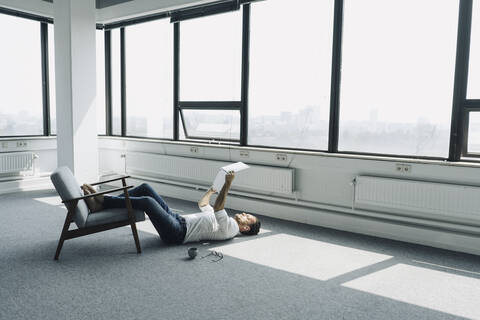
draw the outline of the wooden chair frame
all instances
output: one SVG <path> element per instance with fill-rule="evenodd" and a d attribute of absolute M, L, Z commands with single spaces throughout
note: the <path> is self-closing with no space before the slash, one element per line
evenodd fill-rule
<path fill-rule="evenodd" d="M 54 258 L 54 260 L 58 260 L 64 241 L 75 238 L 87 235 L 112 229 L 129 225 L 131 226 L 132 232 L 136 247 L 137 253 L 141 254 L 141 249 L 136 226 L 136 222 L 131 203 L 127 190 L 134 186 L 127 186 L 126 181 L 130 176 L 123 176 L 121 177 L 99 182 L 91 183 L 92 186 L 99 185 L 120 180 L 122 180 L 122 187 L 86 195 L 81 197 L 71 199 L 62 201 L 66 206 L 68 211 L 56 251 Z M 75 213 L 75 210 L 79 201 L 88 198 L 110 193 L 117 192 L 123 190 L 126 202 L 126 207 L 128 214 L 128 219 L 126 220 L 89 227 L 79 228 L 73 230 L 69 230 L 70 225 L 73 221 L 73 217 Z"/>

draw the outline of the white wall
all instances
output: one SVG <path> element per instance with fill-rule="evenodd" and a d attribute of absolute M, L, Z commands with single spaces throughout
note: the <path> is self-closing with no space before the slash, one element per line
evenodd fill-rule
<path fill-rule="evenodd" d="M 57 162 L 56 137 L 30 137 L 28 138 L 4 138 L 0 139 L 0 153 L 21 152 L 29 151 L 34 153 L 39 156 L 35 161 L 35 176 L 13 177 L 0 176 L 0 194 L 31 190 L 46 189 L 50 189 L 54 187 L 50 182 L 49 175 L 57 166 Z"/>
<path fill-rule="evenodd" d="M 128 152 L 142 152 L 148 155 L 154 154 L 189 157 L 192 161 L 192 166 L 197 165 L 196 159 L 209 159 L 217 161 L 242 161 L 253 164 L 281 166 L 295 168 L 297 199 L 292 196 L 277 196 L 273 197 L 250 193 L 235 192 L 228 198 L 227 207 L 293 221 L 410 242 L 477 254 L 480 254 L 480 227 L 444 223 L 440 230 L 438 222 L 421 219 L 405 218 L 389 212 L 373 212 L 351 209 L 353 190 L 350 183 L 356 175 L 371 175 L 395 177 L 460 184 L 480 185 L 480 164 L 458 163 L 454 164 L 438 161 L 406 160 L 384 158 L 331 156 L 319 153 L 301 153 L 249 149 L 249 159 L 240 156 L 240 150 L 246 149 L 203 145 L 197 144 L 198 154 L 193 154 L 190 150 L 191 144 L 105 137 L 99 137 L 99 152 L 100 172 L 105 176 L 110 174 L 125 173 L 125 158 L 121 157 Z M 0 152 L 32 151 L 40 156 L 36 161 L 38 180 L 30 178 L 0 182 L 0 193 L 52 188 L 47 175 L 56 168 L 56 138 L 6 139 L 0 139 Z M 160 182 L 154 178 L 144 177 L 130 180 L 135 185 L 148 180 L 162 195 L 196 201 L 210 184 L 207 180 L 204 185 L 183 184 L 172 181 Z M 407 162 L 412 166 L 412 174 L 398 174 L 395 170 L 395 164 Z M 283 163 L 276 160 L 275 154 L 279 152 L 288 156 L 288 161 Z M 26 147 L 17 147 L 17 142 L 27 142 Z M 465 233 L 462 229 L 468 229 L 473 232 Z M 447 231 L 444 226 L 452 230 Z"/>
<path fill-rule="evenodd" d="M 125 159 L 122 155 L 132 152 L 143 152 L 149 155 L 156 154 L 188 157 L 192 159 L 192 167 L 197 165 L 196 158 L 235 162 L 240 161 L 253 164 L 281 166 L 295 168 L 297 197 L 279 196 L 272 197 L 256 194 L 234 193 L 228 199 L 228 206 L 235 209 L 249 211 L 268 216 L 305 223 L 417 243 L 472 253 L 480 254 L 480 228 L 475 226 L 466 226 L 460 223 L 441 223 L 423 218 L 420 214 L 415 218 L 406 218 L 390 212 L 372 212 L 364 210 L 352 210 L 353 189 L 351 182 L 358 175 L 367 175 L 393 177 L 459 184 L 480 185 L 480 172 L 478 163 L 451 163 L 436 161 L 332 155 L 317 153 L 302 153 L 262 150 L 250 148 L 248 158 L 240 156 L 240 151 L 246 148 L 209 146 L 197 144 L 198 153 L 191 153 L 189 144 L 110 138 L 100 138 L 100 171 L 106 174 L 114 172 L 125 173 Z M 133 183 L 140 183 L 142 179 L 151 182 L 161 194 L 193 201 L 197 201 L 204 189 L 209 188 L 209 180 L 200 186 L 196 183 L 191 185 L 182 185 L 174 182 L 162 181 L 148 177 L 140 177 Z M 396 163 L 409 163 L 412 169 L 410 174 L 396 173 Z M 276 160 L 276 153 L 287 154 L 288 158 L 286 162 Z M 464 233 L 467 228 L 478 236 Z"/>
<path fill-rule="evenodd" d="M 37 173 L 42 174 L 52 172 L 57 166 L 56 137 L 44 137 L 34 138 L 30 137 L 28 138 L 10 138 L 6 139 L 4 138 L 0 139 L 0 153 L 4 153 L 24 151 L 32 151 L 40 157 L 36 161 L 36 165 Z"/>

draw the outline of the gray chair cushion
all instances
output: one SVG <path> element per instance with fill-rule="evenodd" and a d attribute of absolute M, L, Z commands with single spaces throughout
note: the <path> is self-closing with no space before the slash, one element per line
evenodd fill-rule
<path fill-rule="evenodd" d="M 71 170 L 67 167 L 63 166 L 58 168 L 52 173 L 50 178 L 62 200 L 64 201 L 83 196 L 83 193 Z M 77 205 L 77 207 L 73 219 L 79 229 L 85 226 L 89 212 L 88 208 L 84 200 L 80 200 Z M 69 208 L 68 204 L 65 205 Z"/>
<path fill-rule="evenodd" d="M 87 227 L 91 227 L 96 225 L 100 225 L 108 223 L 123 221 L 128 219 L 128 214 L 127 209 L 119 208 L 113 209 L 107 209 L 89 214 L 85 226 Z M 145 220 L 145 215 L 143 211 L 137 210 L 133 210 L 136 222 Z"/>

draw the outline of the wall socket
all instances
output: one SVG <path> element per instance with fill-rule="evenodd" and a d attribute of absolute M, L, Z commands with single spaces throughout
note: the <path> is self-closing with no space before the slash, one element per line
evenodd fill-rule
<path fill-rule="evenodd" d="M 16 144 L 16 146 L 20 148 L 27 147 L 27 142 L 25 141 L 17 141 Z"/>
<path fill-rule="evenodd" d="M 276 154 L 275 157 L 276 160 L 279 161 L 287 161 L 288 157 L 286 154 Z"/>
<path fill-rule="evenodd" d="M 412 166 L 408 164 L 396 163 L 395 166 L 395 171 L 398 173 L 406 174 L 410 174 L 412 171 Z"/>
<path fill-rule="evenodd" d="M 191 146 L 190 148 L 190 152 L 193 153 L 198 154 L 199 150 L 199 148 L 195 146 Z"/>
<path fill-rule="evenodd" d="M 239 153 L 240 157 L 245 158 L 249 158 L 249 151 L 243 150 L 242 149 Z"/>

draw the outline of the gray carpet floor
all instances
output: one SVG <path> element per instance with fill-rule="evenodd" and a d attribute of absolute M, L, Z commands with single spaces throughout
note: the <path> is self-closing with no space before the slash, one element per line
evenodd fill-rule
<path fill-rule="evenodd" d="M 67 241 L 64 246 L 59 261 L 54 261 L 53 257 L 65 216 L 65 210 L 50 191 L 35 191 L 0 196 L 0 320 L 17 319 L 462 319 L 461 315 L 476 314 L 475 309 L 480 308 L 477 299 L 471 303 L 471 312 L 444 312 L 439 308 L 427 307 L 436 301 L 415 302 L 415 297 L 392 298 L 385 294 L 368 292 L 347 287 L 344 283 L 376 273 L 398 264 L 422 268 L 436 276 L 428 281 L 446 278 L 454 289 L 458 281 L 480 282 L 480 257 L 349 233 L 262 217 L 263 226 L 270 231 L 254 237 L 241 237 L 225 243 L 198 243 L 199 257 L 208 254 L 210 249 L 232 244 L 243 244 L 252 251 L 265 238 L 277 235 L 286 235 L 314 243 L 329 244 L 349 249 L 357 249 L 377 254 L 388 255 L 390 259 L 368 265 L 326 280 L 320 280 L 303 275 L 297 259 L 297 271 L 250 261 L 239 257 L 226 255 L 220 262 L 211 262 L 209 258 L 189 260 L 186 255 L 187 248 L 194 245 L 165 246 L 155 233 L 139 231 L 143 253 L 137 256 L 130 228 L 122 228 Z M 449 297 L 468 307 L 471 299 L 477 297 L 479 289 L 466 286 L 464 291 L 432 293 L 432 300 L 439 295 Z M 195 212 L 195 204 L 177 199 L 166 199 L 172 208 L 181 212 Z M 334 252 L 323 257 L 326 261 L 336 258 Z M 413 280 L 419 283 L 425 280 L 425 275 Z"/>

